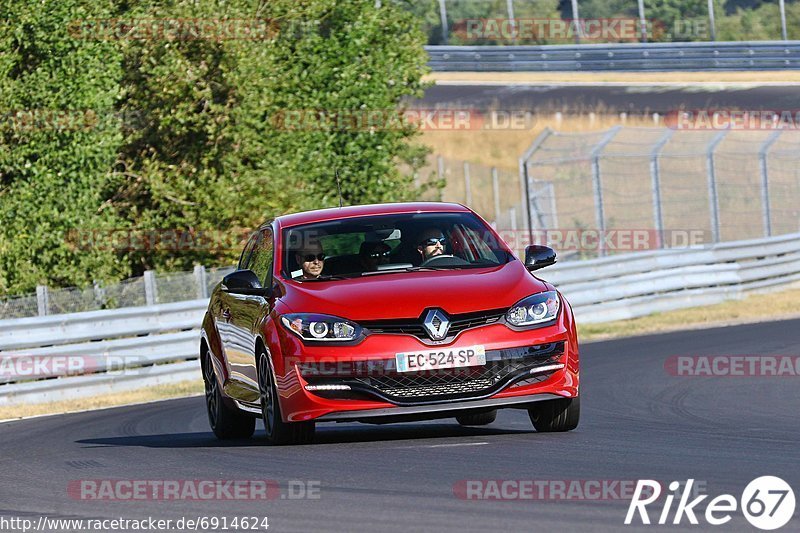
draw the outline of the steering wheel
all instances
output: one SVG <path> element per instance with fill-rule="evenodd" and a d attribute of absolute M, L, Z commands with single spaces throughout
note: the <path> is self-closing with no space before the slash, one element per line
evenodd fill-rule
<path fill-rule="evenodd" d="M 468 265 L 469 263 L 463 259 L 453 255 L 441 254 L 429 258 L 420 264 L 421 267 L 434 266 L 459 266 Z"/>

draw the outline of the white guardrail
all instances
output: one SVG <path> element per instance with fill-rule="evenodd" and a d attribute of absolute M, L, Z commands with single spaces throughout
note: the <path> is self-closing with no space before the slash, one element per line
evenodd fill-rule
<path fill-rule="evenodd" d="M 201 300 L 122 309 L 16 319 L 0 321 L 0 406 L 65 400 L 189 380 L 199 380 L 199 328 L 208 300 Z M 665 250 L 615 256 L 587 261 L 561 263 L 540 272 L 541 277 L 555 284 L 571 302 L 578 321 L 586 323 L 604 322 L 739 298 L 749 291 L 776 289 L 800 280 L 800 233 L 766 239 L 723 243 L 708 248 Z"/>

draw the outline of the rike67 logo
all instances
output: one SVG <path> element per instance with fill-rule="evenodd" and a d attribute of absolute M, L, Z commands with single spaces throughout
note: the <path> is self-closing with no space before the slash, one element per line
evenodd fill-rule
<path fill-rule="evenodd" d="M 793 490 L 783 479 L 772 476 L 763 476 L 753 480 L 747 485 L 738 501 L 732 494 L 722 494 L 709 501 L 705 507 L 705 511 L 701 514 L 698 507 L 709 495 L 702 495 L 690 500 L 694 479 L 688 479 L 685 484 L 677 481 L 671 482 L 656 523 L 662 525 L 669 523 L 672 514 L 671 524 L 676 525 L 681 524 L 684 517 L 692 525 L 699 525 L 698 514 L 710 525 L 724 525 L 730 521 L 739 508 L 747 521 L 753 526 L 762 530 L 775 530 L 787 524 L 793 516 L 796 502 Z M 655 504 L 662 495 L 662 488 L 659 482 L 652 480 L 638 480 L 624 523 L 628 525 L 636 522 L 637 515 L 642 524 L 651 524 L 648 506 L 657 511 Z M 678 502 L 673 513 L 673 503 L 677 496 Z M 682 493 L 677 493 L 683 487 Z"/>

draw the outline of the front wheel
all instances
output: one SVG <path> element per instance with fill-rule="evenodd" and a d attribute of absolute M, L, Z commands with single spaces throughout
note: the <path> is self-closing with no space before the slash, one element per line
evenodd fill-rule
<path fill-rule="evenodd" d="M 532 407 L 528 409 L 529 416 L 533 425 L 538 432 L 559 432 L 570 431 L 574 429 L 578 426 L 580 415 L 580 397 L 573 398 L 563 398 L 538 402 Z"/>
<path fill-rule="evenodd" d="M 206 349 L 202 365 L 207 413 L 210 426 L 216 437 L 222 440 L 244 438 L 248 438 L 253 435 L 255 428 L 255 418 L 225 404 L 215 374 L 210 350 Z"/>
<path fill-rule="evenodd" d="M 262 352 L 259 356 L 258 370 L 261 410 L 264 422 L 267 442 L 272 445 L 301 444 L 307 444 L 313 441 L 316 424 L 312 421 L 287 423 L 282 420 L 276 387 L 270 369 L 269 361 L 266 353 Z"/>

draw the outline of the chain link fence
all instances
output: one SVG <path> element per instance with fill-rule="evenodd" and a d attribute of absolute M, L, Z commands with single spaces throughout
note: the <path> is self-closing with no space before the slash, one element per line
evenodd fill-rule
<path fill-rule="evenodd" d="M 664 128 L 627 128 L 618 126 L 605 131 L 588 133 L 561 133 L 545 130 L 522 159 L 521 172 L 532 190 L 530 206 L 532 230 L 594 232 L 602 236 L 623 232 L 637 232 L 656 237 L 647 249 L 687 246 L 687 236 L 693 236 L 695 244 L 702 245 L 798 232 L 800 227 L 800 134 L 796 131 L 683 131 Z M 594 254 L 580 253 L 585 258 L 614 252 L 612 248 L 599 246 Z"/>
<path fill-rule="evenodd" d="M 224 276 L 233 271 L 235 267 L 227 267 L 206 269 L 202 266 L 198 266 L 191 272 L 160 273 L 149 271 L 142 277 L 132 278 L 113 284 L 106 285 L 96 284 L 92 287 L 51 289 L 44 286 L 37 287 L 37 292 L 33 294 L 10 298 L 0 301 L 0 320 L 9 319 L 130 307 L 177 302 L 207 297 Z"/>
<path fill-rule="evenodd" d="M 603 2 L 591 0 L 575 0 L 568 2 L 548 0 L 387 0 L 413 12 L 420 20 L 430 45 L 459 45 L 572 44 L 636 42 L 744 41 L 797 39 L 800 33 L 796 23 L 800 8 L 792 2 L 773 1 L 741 6 L 719 0 L 689 3 L 676 7 L 654 5 L 635 0 L 619 0 L 615 2 Z"/>

